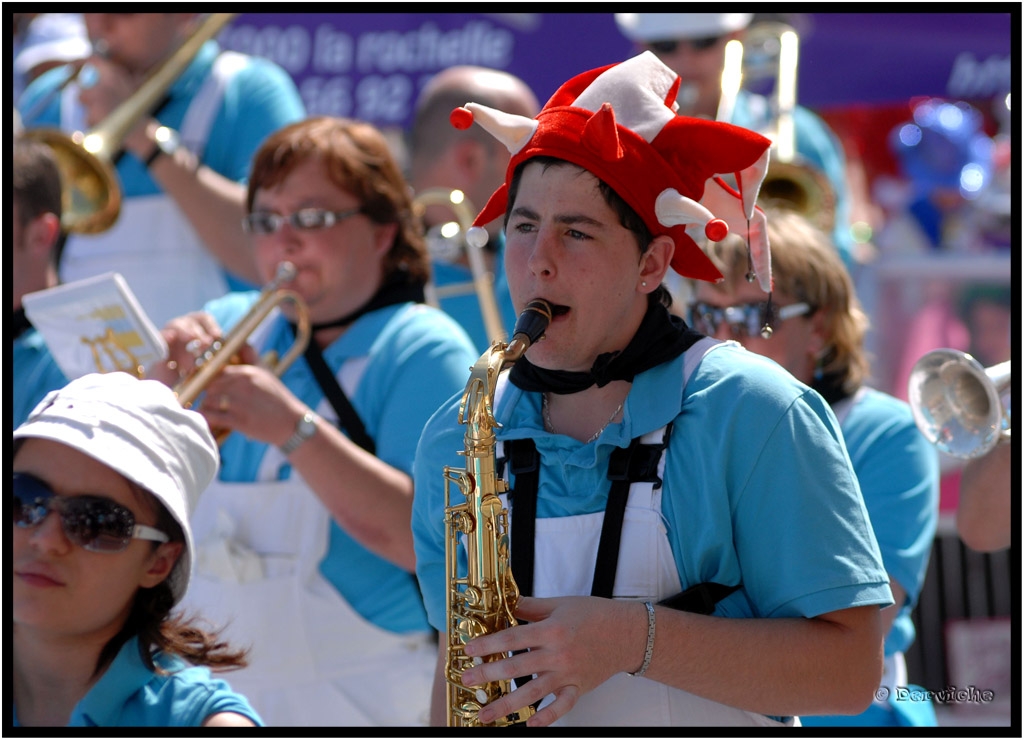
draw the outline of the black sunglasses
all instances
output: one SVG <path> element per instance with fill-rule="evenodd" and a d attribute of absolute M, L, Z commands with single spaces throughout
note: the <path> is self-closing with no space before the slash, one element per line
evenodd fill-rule
<path fill-rule="evenodd" d="M 124 506 L 106 497 L 92 495 L 60 496 L 44 481 L 30 474 L 14 472 L 14 526 L 27 529 L 39 526 L 51 511 L 59 513 L 64 533 L 71 542 L 89 551 L 113 553 L 123 551 L 134 538 L 166 543 L 169 539 L 166 534 L 149 526 L 136 524 L 134 514 Z"/>
<path fill-rule="evenodd" d="M 700 302 L 689 304 L 687 320 L 691 327 L 700 332 L 709 336 L 714 336 L 723 322 L 727 324 L 733 335 L 738 337 L 759 335 L 766 339 L 771 337 L 773 324 L 812 312 L 809 303 L 801 302 L 781 307 L 765 302 L 754 302 L 722 307 Z"/>
<path fill-rule="evenodd" d="M 708 36 L 689 39 L 677 39 L 659 40 L 647 42 L 647 46 L 654 52 L 668 54 L 674 53 L 680 45 L 687 45 L 695 51 L 705 51 L 713 47 L 718 44 L 723 36 Z"/>

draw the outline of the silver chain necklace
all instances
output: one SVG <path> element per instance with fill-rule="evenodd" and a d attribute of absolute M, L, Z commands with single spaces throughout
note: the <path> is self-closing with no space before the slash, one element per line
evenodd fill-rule
<path fill-rule="evenodd" d="M 583 444 L 589 444 L 596 440 L 619 413 L 623 408 L 625 399 L 622 400 L 605 423 L 588 439 Z M 542 410 L 546 431 L 552 433 L 556 433 L 551 420 L 549 407 L 548 394 L 544 393 L 542 396 Z"/>

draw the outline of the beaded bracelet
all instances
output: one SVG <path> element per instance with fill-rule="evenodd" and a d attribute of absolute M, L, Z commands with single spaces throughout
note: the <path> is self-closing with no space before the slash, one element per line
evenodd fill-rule
<path fill-rule="evenodd" d="M 638 671 L 629 673 L 630 676 L 640 677 L 644 675 L 648 668 L 652 659 L 655 633 L 655 614 L 652 602 L 648 601 L 643 603 L 647 609 L 648 621 L 648 630 L 647 641 L 644 658 L 642 665 Z"/>

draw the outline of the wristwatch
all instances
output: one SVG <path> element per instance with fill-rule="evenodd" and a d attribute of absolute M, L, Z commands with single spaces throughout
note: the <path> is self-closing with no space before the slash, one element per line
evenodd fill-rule
<path fill-rule="evenodd" d="M 147 158 L 144 163 L 145 167 L 148 169 L 156 159 L 163 155 L 173 156 L 178 149 L 182 146 L 181 138 L 178 132 L 166 126 L 160 126 L 153 133 L 152 140 L 155 146 L 154 150 Z"/>
<path fill-rule="evenodd" d="M 298 422 L 295 430 L 291 437 L 283 444 L 279 448 L 284 455 L 289 455 L 316 433 L 316 423 L 318 416 L 312 411 L 308 409 L 303 416 Z"/>

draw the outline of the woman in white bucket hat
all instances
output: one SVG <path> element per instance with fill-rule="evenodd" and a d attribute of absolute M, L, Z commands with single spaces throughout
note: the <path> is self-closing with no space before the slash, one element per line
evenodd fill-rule
<path fill-rule="evenodd" d="M 252 726 L 262 723 L 247 701 L 209 671 L 244 665 L 244 652 L 235 651 L 173 610 L 187 590 L 193 542 L 188 518 L 195 501 L 219 468 L 217 447 L 202 416 L 182 408 L 171 390 L 157 381 L 139 380 L 125 373 L 88 374 L 47 395 L 14 434 L 14 523 L 12 543 L 13 687 L 13 725 L 18 726 Z"/>

